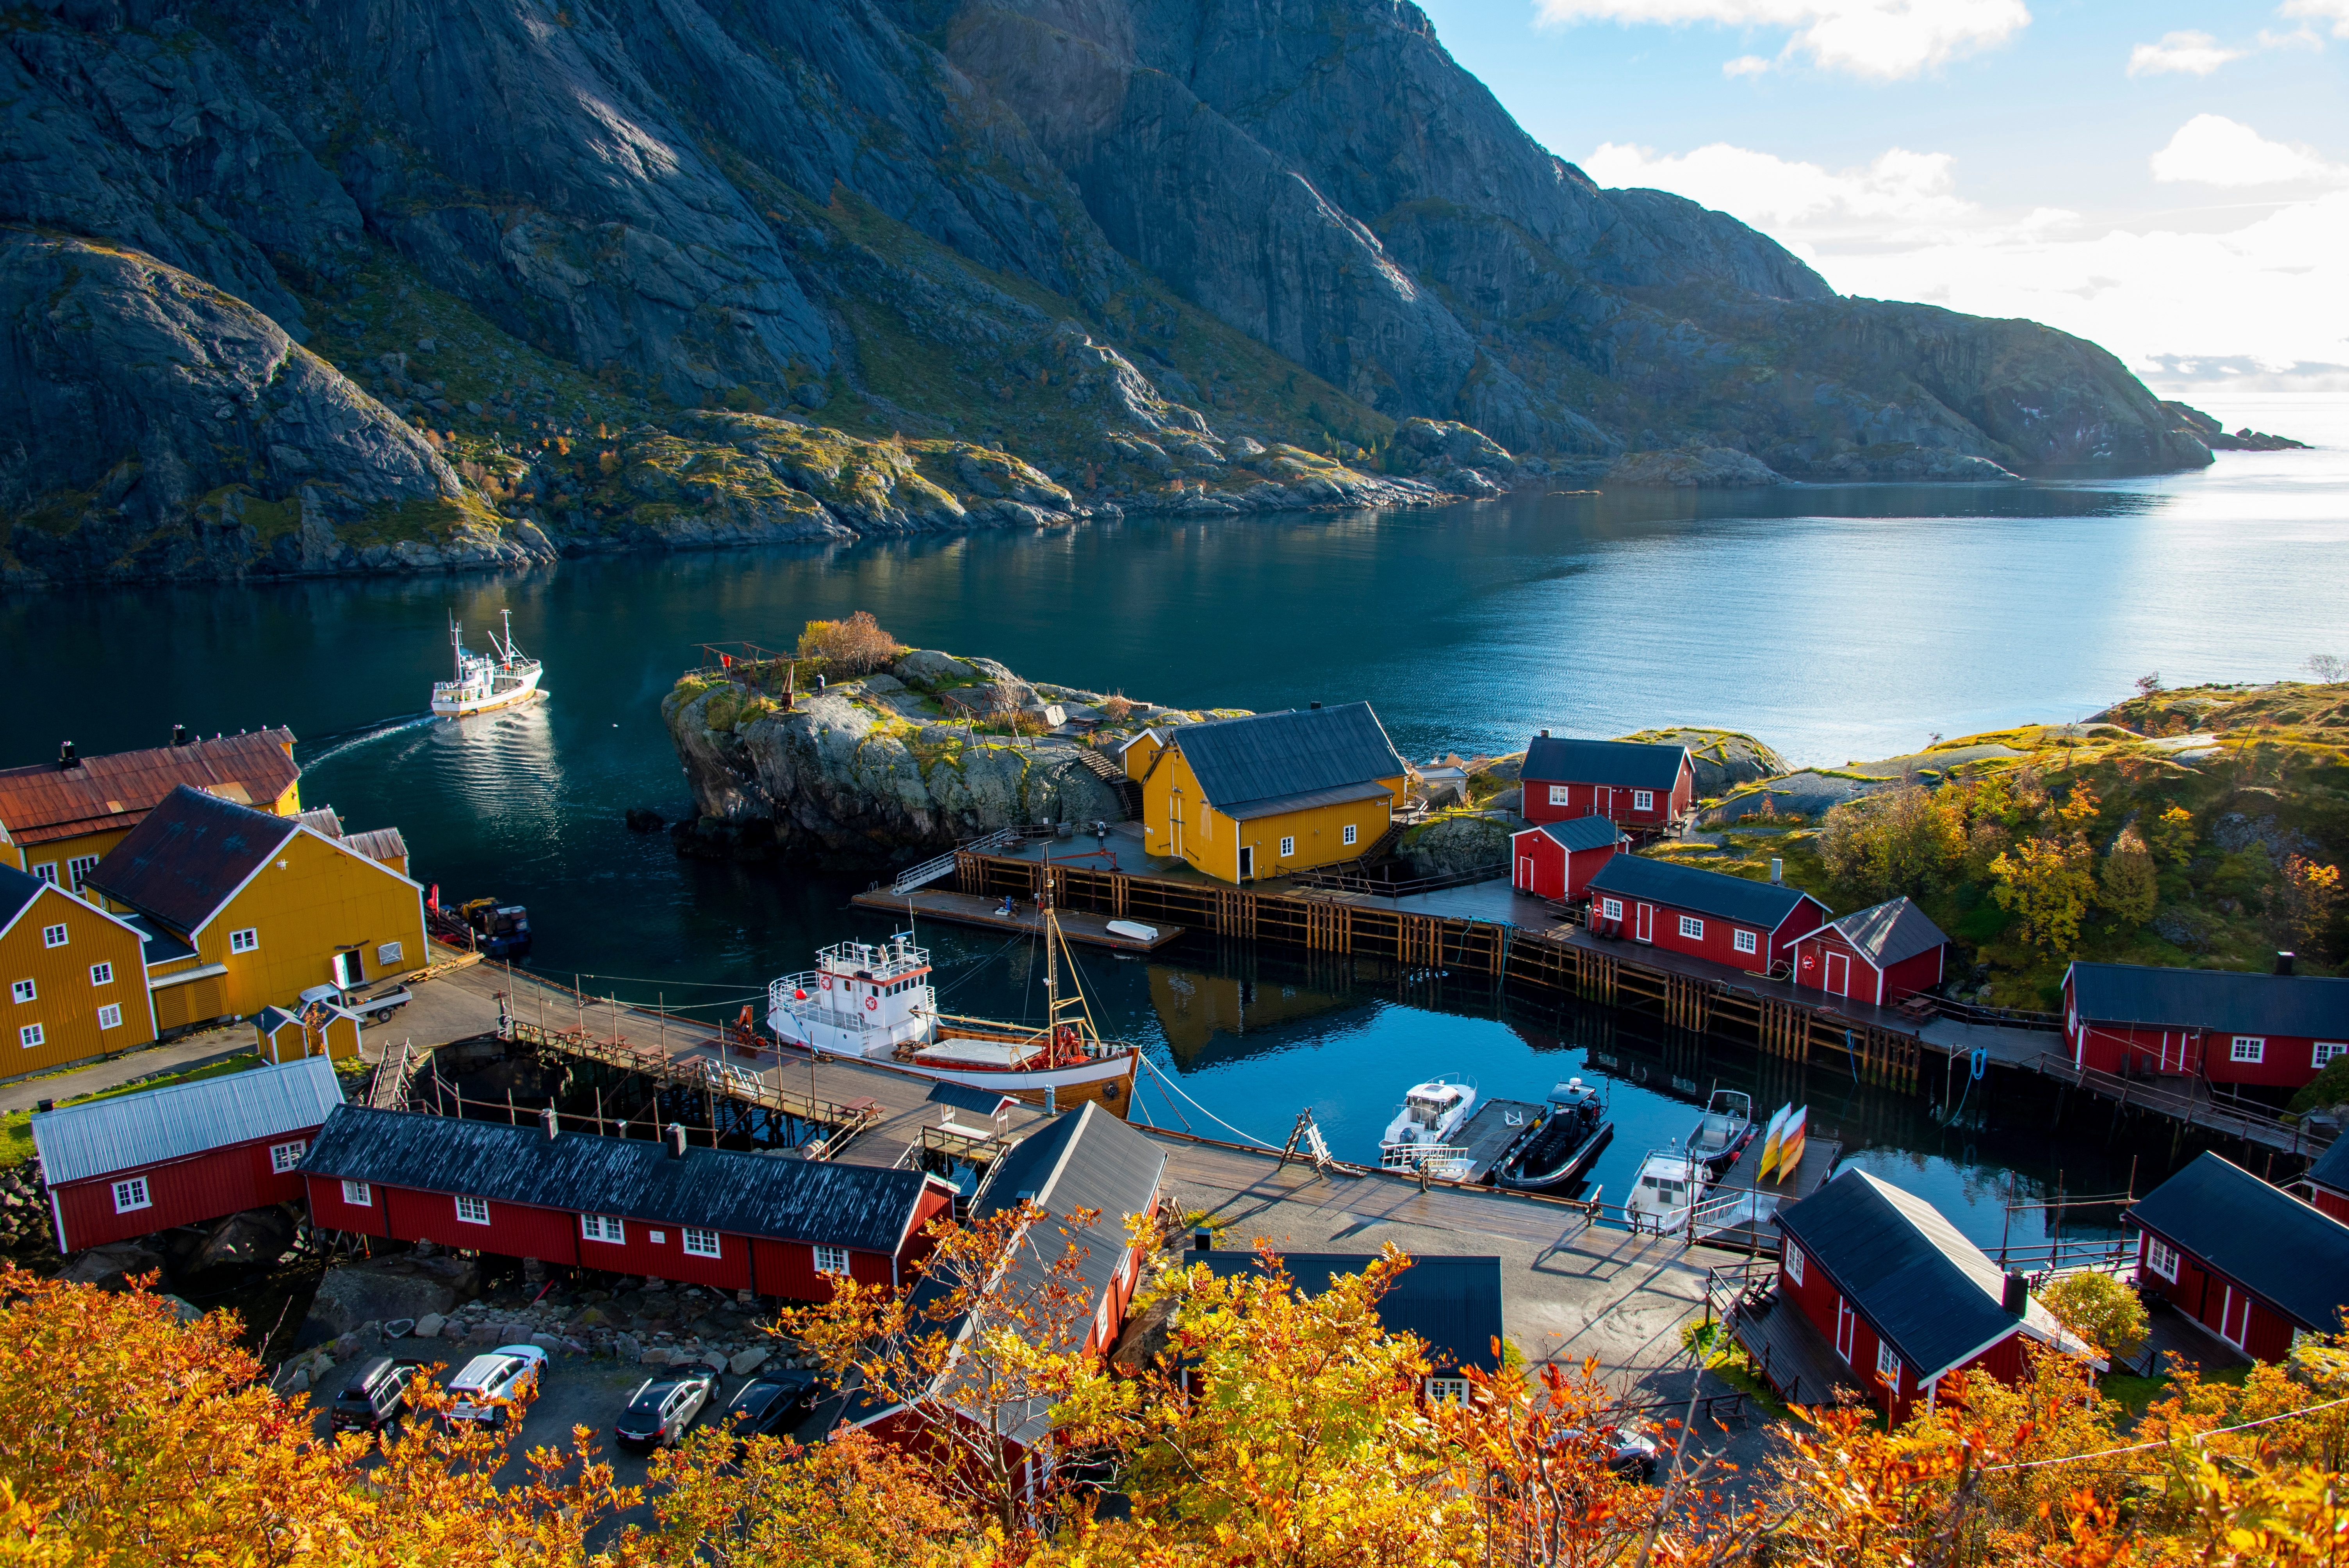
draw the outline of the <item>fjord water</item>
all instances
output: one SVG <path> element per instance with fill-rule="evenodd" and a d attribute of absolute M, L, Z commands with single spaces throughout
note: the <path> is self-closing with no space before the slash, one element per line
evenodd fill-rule
<path fill-rule="evenodd" d="M 2210 471 L 2144 480 L 1994 487 L 1814 487 L 1704 495 L 1518 496 L 1435 511 L 1201 521 L 1143 519 L 1071 531 L 571 562 L 534 574 L 316 582 L 285 586 L 54 591 L 0 601 L 16 716 L 6 762 L 161 743 L 175 721 L 209 732 L 286 723 L 302 738 L 305 803 L 333 805 L 351 827 L 400 826 L 423 881 L 530 904 L 539 941 L 532 965 L 603 991 L 730 1015 L 821 944 L 888 924 L 842 906 L 867 878 L 686 862 L 619 820 L 632 804 L 681 815 L 688 799 L 657 707 L 704 640 L 787 645 L 805 619 L 866 608 L 905 642 L 994 655 L 1028 676 L 1182 705 L 1267 707 L 1368 697 L 1407 754 L 1518 748 L 1536 728 L 1604 735 L 1670 722 L 1747 728 L 1799 762 L 1831 764 L 1911 750 L 1932 735 L 2085 716 L 2154 669 L 2172 682 L 2289 677 L 2312 652 L 2349 652 L 2349 398 L 2229 412 L 2230 419 L 2327 442 L 2321 451 L 2221 455 Z M 1921 1105 L 1814 1070 L 1806 1084 L 1733 1047 L 1697 1047 L 1646 1020 L 1499 997 L 1464 976 L 1398 984 L 1195 938 L 1150 962 L 1084 958 L 1102 1027 L 1140 1039 L 1201 1109 L 1147 1090 L 1149 1115 L 1211 1132 L 1206 1113 L 1277 1144 L 1309 1104 L 1340 1155 L 1368 1159 L 1405 1085 L 1444 1070 L 1468 1074 L 1486 1094 L 1533 1099 L 1568 1073 L 1612 1078 L 1618 1135 L 1595 1176 L 1619 1200 L 1645 1150 L 1683 1135 L 1713 1082 L 1814 1104 L 1814 1129 L 1842 1130 L 1855 1160 L 1930 1196 L 1980 1240 L 1997 1242 L 2009 1173 L 2031 1191 L 2112 1191 L 2126 1181 L 2132 1147 L 1985 1117 L 1977 1098 L 1945 1129 Z M 429 682 L 446 675 L 449 616 L 480 635 L 506 609 L 523 648 L 546 659 L 549 701 L 524 712 L 462 722 L 421 719 Z M 1040 1003 L 1040 967 L 1022 946 L 944 927 L 925 930 L 956 1011 L 1014 1013 Z M 2016 1218 L 2018 1243 L 2039 1235 L 2036 1214 Z"/>

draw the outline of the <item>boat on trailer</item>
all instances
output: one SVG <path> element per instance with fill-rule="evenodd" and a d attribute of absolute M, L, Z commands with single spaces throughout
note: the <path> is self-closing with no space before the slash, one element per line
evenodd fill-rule
<path fill-rule="evenodd" d="M 1606 1105 L 1598 1088 L 1577 1077 L 1552 1088 L 1546 1117 L 1532 1136 L 1495 1169 L 1492 1180 L 1495 1185 L 1511 1190 L 1542 1191 L 1566 1187 L 1578 1180 L 1611 1139 L 1615 1129 L 1605 1114 Z"/>
<path fill-rule="evenodd" d="M 429 709 L 441 717 L 464 717 L 522 706 L 543 695 L 538 685 L 543 674 L 543 662 L 522 654 L 512 638 L 510 610 L 504 613 L 504 638 L 493 631 L 488 634 L 496 655 L 471 653 L 462 646 L 461 629 L 453 619 L 450 624 L 450 639 L 455 656 L 455 679 L 433 684 Z"/>

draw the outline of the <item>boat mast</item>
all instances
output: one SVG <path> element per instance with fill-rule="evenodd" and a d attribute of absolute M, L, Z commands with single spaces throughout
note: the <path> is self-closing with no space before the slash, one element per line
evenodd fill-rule
<path fill-rule="evenodd" d="M 458 683 L 461 684 L 465 678 L 463 652 L 461 645 L 461 633 L 460 625 L 452 615 L 450 622 L 451 641 L 454 652 L 455 677 Z"/>

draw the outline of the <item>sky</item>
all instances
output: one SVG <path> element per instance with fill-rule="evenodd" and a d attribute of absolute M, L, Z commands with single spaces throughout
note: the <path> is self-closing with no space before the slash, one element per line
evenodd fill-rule
<path fill-rule="evenodd" d="M 1419 0 L 1455 59 L 1484 80 L 1532 137 L 1608 187 L 1653 186 L 1733 214 L 1788 246 L 1844 293 L 2038 320 L 2095 340 L 2165 390 L 2349 391 L 2349 0 Z"/>

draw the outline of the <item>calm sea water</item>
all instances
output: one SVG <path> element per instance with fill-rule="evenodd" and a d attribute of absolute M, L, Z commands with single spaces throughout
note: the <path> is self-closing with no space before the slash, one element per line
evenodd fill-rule
<path fill-rule="evenodd" d="M 250 588 L 61 591 L 0 600 L 16 716 L 5 761 L 162 743 L 175 721 L 209 732 L 286 723 L 303 738 L 305 801 L 334 804 L 352 828 L 399 825 L 421 875 L 453 896 L 490 892 L 533 907 L 539 967 L 599 989 L 730 1014 L 823 943 L 885 927 L 842 906 L 862 880 L 687 862 L 619 821 L 637 803 L 681 815 L 688 801 L 657 704 L 704 639 L 788 645 L 805 619 L 867 608 L 905 642 L 996 655 L 1027 675 L 1183 705 L 1265 707 L 1369 697 L 1407 752 L 1516 748 L 1534 729 L 1604 734 L 1672 721 L 1748 728 L 1801 763 L 1889 756 L 1940 734 L 2093 712 L 2149 669 L 2174 682 L 2286 677 L 2313 652 L 2349 653 L 2349 398 L 2214 407 L 2225 418 L 2328 442 L 2320 452 L 2224 455 L 2209 472 L 2115 483 L 1982 487 L 1809 487 L 1719 496 L 1517 497 L 1431 512 L 1200 523 L 1141 521 L 1075 531 L 570 562 L 541 573 Z M 1572 1072 L 1612 1079 L 1618 1137 L 1595 1175 L 1619 1198 L 1643 1150 L 1682 1135 L 1714 1083 L 1814 1104 L 1814 1125 L 1842 1130 L 1857 1161 L 1932 1198 L 1982 1241 L 2000 1237 L 2005 1189 L 2109 1191 L 2127 1181 L 2130 1147 L 2088 1148 L 1967 1108 L 1956 1129 L 1830 1074 L 1766 1078 L 1750 1052 L 1695 1047 L 1640 1019 L 1497 999 L 1456 978 L 1417 988 L 1201 942 L 1154 962 L 1085 961 L 1102 1026 L 1143 1039 L 1194 1104 L 1149 1089 L 1149 1115 L 1211 1131 L 1210 1115 L 1276 1144 L 1309 1106 L 1341 1155 L 1368 1157 L 1405 1085 L 1442 1070 L 1471 1075 L 1487 1094 L 1533 1099 Z M 503 611 L 548 669 L 549 703 L 490 720 L 411 722 L 444 665 L 450 615 L 477 632 Z M 1018 1012 L 1040 989 L 1030 955 L 979 934 L 926 931 L 958 1010 Z"/>

